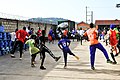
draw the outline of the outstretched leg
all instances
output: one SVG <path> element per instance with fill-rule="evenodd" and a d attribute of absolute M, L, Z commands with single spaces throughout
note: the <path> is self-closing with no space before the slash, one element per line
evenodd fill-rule
<path fill-rule="evenodd" d="M 45 51 L 45 52 L 49 53 L 50 56 L 56 61 L 58 61 L 61 57 L 62 56 L 56 57 L 55 56 L 50 49 L 49 49 L 44 45 L 43 47 Z"/>

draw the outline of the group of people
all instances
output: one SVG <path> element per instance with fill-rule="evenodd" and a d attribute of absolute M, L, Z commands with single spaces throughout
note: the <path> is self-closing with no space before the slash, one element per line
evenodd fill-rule
<path fill-rule="evenodd" d="M 26 27 L 23 27 L 23 29 L 21 29 L 15 32 L 16 36 L 16 39 L 13 46 L 13 50 L 11 52 L 11 57 L 14 58 L 15 58 L 15 55 L 14 54 L 17 47 L 19 45 L 20 56 L 20 60 L 22 60 L 23 49 L 23 45 L 26 44 L 30 45 L 29 46 L 29 50 L 31 57 L 31 67 L 35 67 L 35 59 L 37 54 L 39 53 L 40 55 L 41 60 L 41 64 L 40 69 L 44 70 L 47 68 L 44 67 L 45 53 L 46 52 L 50 54 L 50 56 L 54 58 L 56 62 L 57 61 L 61 58 L 61 56 L 57 57 L 53 54 L 51 50 L 49 50 L 49 47 L 48 49 L 46 45 L 45 47 L 45 30 L 43 30 L 41 31 L 41 35 L 42 36 L 38 35 L 40 33 L 37 33 L 37 35 L 33 33 L 34 29 L 32 29 L 32 33 L 30 35 L 29 32 L 26 31 Z M 26 35 L 28 37 L 26 41 Z"/>
<path fill-rule="evenodd" d="M 23 30 L 20 30 L 16 31 L 16 41 L 15 41 L 13 49 L 11 53 L 11 57 L 14 58 L 16 57 L 14 55 L 16 47 L 19 43 L 20 51 L 19 49 L 20 53 L 20 59 L 22 59 L 23 47 L 24 44 L 28 44 L 29 46 L 29 51 L 31 55 L 31 66 L 34 67 L 35 67 L 35 60 L 36 56 L 39 52 L 40 56 L 41 60 L 42 58 L 40 69 L 44 70 L 46 69 L 43 64 L 44 64 L 45 56 L 45 52 L 49 53 L 52 58 L 56 61 L 58 61 L 61 57 L 62 56 L 57 57 L 53 54 L 51 50 L 45 45 L 45 30 L 40 30 L 40 27 L 36 34 L 30 34 L 27 32 L 26 31 L 26 27 L 23 27 Z M 94 70 L 95 70 L 95 63 L 94 65 L 95 59 L 95 53 L 97 48 L 102 51 L 106 59 L 107 63 L 110 63 L 117 64 L 117 61 L 115 59 L 115 54 L 114 56 L 113 51 L 116 51 L 117 54 L 117 51 L 116 46 L 118 42 L 116 38 L 117 33 L 116 33 L 114 29 L 116 27 L 113 25 L 110 26 L 109 35 L 110 37 L 109 38 L 110 42 L 109 40 L 110 48 L 111 52 L 110 53 L 113 60 L 114 61 L 111 61 L 108 55 L 108 53 L 101 43 L 98 40 L 98 31 L 95 27 L 93 23 L 92 24 L 91 22 L 90 27 L 83 35 L 83 37 L 88 37 L 88 40 L 90 44 L 89 48 L 90 50 L 90 55 L 91 69 Z M 58 42 L 58 47 L 63 51 L 64 61 L 65 65 L 64 63 L 64 68 L 68 67 L 67 66 L 67 55 L 69 52 L 69 54 L 74 56 L 78 61 L 79 59 L 79 57 L 72 52 L 69 47 L 71 42 L 66 35 L 62 35 L 59 41 Z M 53 31 L 49 32 L 50 37 L 52 33 L 52 32 Z M 30 37 L 26 40 L 26 36 Z"/>

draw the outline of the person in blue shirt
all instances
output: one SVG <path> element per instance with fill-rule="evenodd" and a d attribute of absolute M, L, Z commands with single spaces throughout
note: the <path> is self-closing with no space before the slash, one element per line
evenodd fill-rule
<path fill-rule="evenodd" d="M 67 68 L 67 53 L 69 53 L 69 54 L 74 56 L 78 61 L 79 59 L 80 58 L 73 53 L 71 51 L 69 47 L 71 42 L 70 40 L 65 37 L 67 36 L 62 35 L 62 38 L 58 43 L 59 48 L 63 51 L 64 60 L 65 66 L 64 64 L 64 68 Z"/>

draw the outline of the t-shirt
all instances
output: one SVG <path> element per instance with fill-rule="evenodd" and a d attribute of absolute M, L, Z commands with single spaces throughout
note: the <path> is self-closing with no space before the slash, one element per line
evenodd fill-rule
<path fill-rule="evenodd" d="M 70 50 L 68 46 L 68 42 L 70 44 L 71 41 L 68 39 L 63 39 L 59 41 L 58 44 L 59 45 L 61 45 L 64 53 L 65 52 L 66 52 Z"/>
<path fill-rule="evenodd" d="M 37 53 L 39 51 L 41 51 L 36 47 L 34 46 L 35 42 L 35 40 L 34 39 L 30 39 L 28 40 L 24 43 L 29 45 L 29 50 L 31 55 Z"/>
<path fill-rule="evenodd" d="M 18 30 L 16 33 L 16 38 L 24 43 L 27 35 L 28 37 L 29 35 L 25 30 Z"/>
<path fill-rule="evenodd" d="M 97 32 L 96 28 L 91 28 L 87 30 L 84 35 L 87 36 L 88 36 L 88 38 L 91 46 L 92 45 L 100 43 L 99 42 L 97 39 Z"/>
<path fill-rule="evenodd" d="M 114 30 L 110 30 L 110 34 L 109 32 L 110 36 L 110 44 L 111 46 L 115 46 L 117 43 L 116 31 Z"/>

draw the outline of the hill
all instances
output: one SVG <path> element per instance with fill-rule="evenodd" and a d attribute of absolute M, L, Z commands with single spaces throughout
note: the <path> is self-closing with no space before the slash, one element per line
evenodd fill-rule
<path fill-rule="evenodd" d="M 34 18 L 28 19 L 28 21 L 37 22 L 45 23 L 58 25 L 58 21 L 64 20 L 68 20 L 69 19 L 57 18 L 52 17 L 50 18 L 43 18 L 37 17 L 39 18 Z"/>

